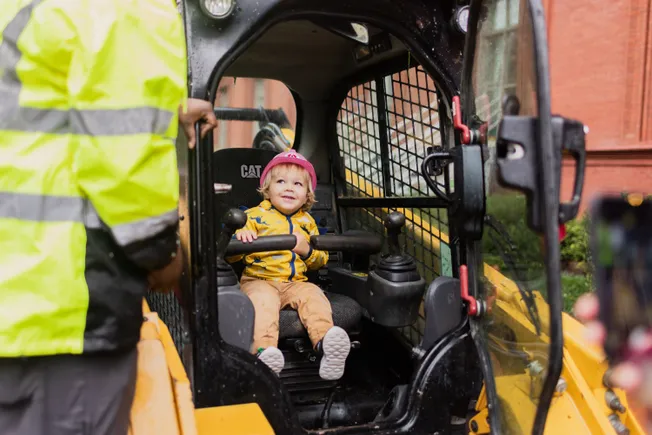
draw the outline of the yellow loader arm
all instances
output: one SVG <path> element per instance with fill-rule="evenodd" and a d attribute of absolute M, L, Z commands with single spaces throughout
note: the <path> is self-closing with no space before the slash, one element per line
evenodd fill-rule
<path fill-rule="evenodd" d="M 129 435 L 274 435 L 273 431 L 257 403 L 199 409 L 195 409 L 193 404 L 190 383 L 167 327 L 144 301 L 143 306 L 144 318 L 138 350 L 138 368 L 136 390 L 132 408 Z"/>
<path fill-rule="evenodd" d="M 559 384 L 551 404 L 544 433 L 548 435 L 565 433 L 577 435 L 615 434 L 614 428 L 608 418 L 615 413 L 631 435 L 645 435 L 640 422 L 644 421 L 641 412 L 632 407 L 623 391 L 615 388 L 614 392 L 625 408 L 625 412 L 620 413 L 609 408 L 605 397 L 607 390 L 603 384 L 603 378 L 608 366 L 604 353 L 600 347 L 588 345 L 583 337 L 585 326 L 566 313 L 562 313 L 564 340 L 563 366 Z M 501 316 L 519 338 L 519 342 L 526 343 L 534 341 L 536 336 L 532 324 L 526 317 L 527 309 L 519 293 L 515 283 L 490 266 L 485 264 L 484 276 L 491 282 L 496 290 L 496 297 L 493 303 L 492 310 L 496 316 Z M 530 375 L 526 373 L 513 375 L 500 376 L 498 368 L 496 379 L 497 385 L 503 383 L 501 391 L 510 393 L 500 396 L 501 406 L 508 408 L 507 413 L 523 428 L 531 427 L 536 405 L 530 398 L 532 384 Z M 470 422 L 469 429 L 472 434 L 489 434 L 487 400 L 484 387 L 476 406 L 478 413 Z M 539 292 L 534 292 L 537 309 L 541 316 L 543 330 L 548 330 L 549 306 Z M 548 337 L 540 336 L 541 341 L 548 343 Z M 518 412 L 524 408 L 530 408 L 525 412 Z"/>

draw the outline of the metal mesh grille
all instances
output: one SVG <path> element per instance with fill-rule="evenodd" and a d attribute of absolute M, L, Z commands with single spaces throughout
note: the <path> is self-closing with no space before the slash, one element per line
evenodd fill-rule
<path fill-rule="evenodd" d="M 146 300 L 151 310 L 157 313 L 158 317 L 163 321 L 168 328 L 178 352 L 181 357 L 183 348 L 183 340 L 184 318 L 183 309 L 176 298 L 174 293 L 165 293 L 167 294 L 149 291 L 146 296 Z"/>
<path fill-rule="evenodd" d="M 428 147 L 441 146 L 437 93 L 434 83 L 423 69 L 415 67 L 394 74 L 385 79 L 388 139 L 391 158 L 390 162 L 391 182 L 392 193 L 399 196 L 420 195 L 426 195 L 431 194 L 425 181 L 420 174 L 420 166 Z"/>
<path fill-rule="evenodd" d="M 376 87 L 376 82 L 368 82 L 351 89 L 341 108 L 337 124 L 340 147 L 340 154 L 345 166 L 350 172 L 352 183 L 347 184 L 347 194 L 351 196 L 370 196 L 365 190 L 366 186 L 371 185 L 378 189 L 380 195 L 384 194 L 382 175 L 381 144 L 379 119 L 378 98 Z M 347 172 L 347 182 L 349 174 Z"/>
<path fill-rule="evenodd" d="M 348 93 L 340 109 L 337 126 L 340 158 L 346 177 L 345 195 L 357 197 L 387 197 L 432 196 L 420 173 L 420 165 L 430 147 L 441 146 L 442 142 L 439 126 L 438 93 L 433 81 L 419 65 L 354 87 Z M 382 222 L 386 214 L 395 210 L 406 215 L 406 228 L 401 242 L 406 252 L 414 258 L 421 274 L 428 283 L 440 275 L 451 275 L 451 253 L 448 244 L 448 232 L 447 211 L 443 209 L 410 209 L 346 207 L 345 216 L 347 229 L 360 229 L 384 234 Z M 418 344 L 423 334 L 423 307 L 416 324 L 402 329 L 403 336 L 413 345 Z M 449 175 L 447 171 L 436 179 L 443 191 L 449 192 Z"/>

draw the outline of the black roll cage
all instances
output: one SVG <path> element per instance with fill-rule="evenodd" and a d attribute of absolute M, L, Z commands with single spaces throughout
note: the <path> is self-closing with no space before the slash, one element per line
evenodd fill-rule
<path fill-rule="evenodd" d="M 239 34 L 227 34 L 215 58 L 214 66 L 209 72 L 198 58 L 207 53 L 206 48 L 196 51 L 189 46 L 190 96 L 215 102 L 218 82 L 230 64 L 259 37 L 273 25 L 290 19 L 334 17 L 355 21 L 363 21 L 386 29 L 401 39 L 416 59 L 437 83 L 446 124 L 449 128 L 452 97 L 458 94 L 460 81 L 457 77 L 467 78 L 471 74 L 461 73 L 459 67 L 435 50 L 425 51 L 440 37 L 431 29 L 421 30 L 414 24 L 408 24 L 380 11 L 392 2 L 382 0 L 379 10 L 370 10 L 343 0 L 316 5 L 297 0 L 277 0 L 265 5 L 257 20 L 250 20 Z M 189 363 L 191 379 L 206 381 L 219 374 L 199 362 L 207 357 L 214 358 L 218 362 L 221 357 L 217 347 L 225 346 L 218 333 L 216 302 L 216 284 L 209 279 L 205 291 L 193 291 L 195 277 L 208 277 L 216 275 L 214 213 L 212 189 L 202 188 L 210 184 L 214 174 L 211 163 L 212 138 L 212 133 L 194 149 L 190 150 L 188 191 L 190 212 L 189 228 L 191 241 L 189 270 L 185 273 L 184 303 L 190 308 L 190 332 L 193 336 L 201 328 L 203 339 L 201 344 L 193 340 L 192 353 Z M 559 261 L 559 246 L 556 239 L 558 204 L 557 186 L 554 177 L 552 136 L 549 98 L 539 98 L 539 156 L 544 168 L 538 181 L 544 192 L 542 211 L 545 224 L 546 262 L 549 288 L 551 350 L 548 372 L 537 411 L 533 433 L 542 433 L 554 389 L 562 368 L 563 336 L 561 326 L 561 290 Z M 550 95 L 546 32 L 544 20 L 533 19 L 534 37 L 537 49 L 537 84 L 540 95 Z M 196 2 L 188 0 L 183 8 L 188 41 L 194 38 L 202 39 L 207 33 L 216 31 L 208 18 L 197 17 L 201 12 Z M 240 109 L 218 108 L 219 119 L 260 121 L 269 120 L 280 125 L 288 118 L 270 109 Z M 485 375 L 493 434 L 499 421 L 497 395 L 491 377 L 491 363 L 485 347 L 476 341 L 482 368 Z M 441 207 L 446 205 L 433 198 L 406 198 L 402 201 L 391 197 L 393 207 Z M 477 251 L 476 242 L 460 241 L 455 267 L 461 261 L 472 265 Z M 387 205 L 387 199 L 352 199 L 345 205 L 351 207 L 382 207 Z M 541 0 L 527 0 L 533 17 L 542 16 Z M 470 276 L 471 290 L 479 294 L 477 286 L 479 279 Z M 479 15 L 471 13 L 469 29 L 474 29 Z M 472 56 L 466 55 L 464 67 L 466 72 L 472 65 Z M 474 36 L 472 30 L 466 37 L 466 53 Z M 417 10 L 422 2 L 415 0 L 406 2 Z M 471 332 L 475 339 L 480 335 L 473 332 L 478 325 L 471 321 Z M 472 0 L 476 11 L 483 0 Z M 195 388 L 195 396 L 203 394 Z M 202 310 L 209 311 L 204 315 L 198 315 Z M 456 136 L 455 146 L 461 146 Z M 435 358 L 432 354 L 423 361 Z"/>

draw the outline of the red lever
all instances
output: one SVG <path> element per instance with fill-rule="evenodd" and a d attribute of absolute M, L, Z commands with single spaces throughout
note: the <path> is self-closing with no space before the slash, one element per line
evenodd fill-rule
<path fill-rule="evenodd" d="M 565 239 L 566 235 L 566 228 L 565 224 L 560 224 L 559 227 L 559 242 L 561 242 Z"/>
<path fill-rule="evenodd" d="M 467 312 L 469 316 L 476 316 L 478 312 L 478 306 L 477 302 L 475 298 L 469 295 L 468 278 L 468 271 L 466 265 L 460 265 L 460 279 L 461 293 L 461 297 L 464 301 L 468 302 L 468 308 Z"/>
<path fill-rule="evenodd" d="M 452 100 L 453 106 L 452 104 L 453 116 L 453 122 L 454 128 L 461 132 L 461 142 L 464 144 L 470 144 L 471 140 L 471 134 L 469 129 L 466 125 L 462 123 L 462 117 L 460 100 L 460 96 L 454 96 Z"/>

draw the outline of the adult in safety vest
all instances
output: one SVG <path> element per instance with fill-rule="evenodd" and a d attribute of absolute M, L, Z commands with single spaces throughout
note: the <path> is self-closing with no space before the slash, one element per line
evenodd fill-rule
<path fill-rule="evenodd" d="M 208 129 L 217 125 L 209 102 L 187 101 L 187 60 L 182 22 L 173 0 L 1 0 L 0 23 L 0 434 L 126 434 L 135 385 L 137 348 L 142 320 L 142 300 L 149 284 L 160 289 L 171 286 L 180 275 L 181 259 L 178 237 L 178 173 L 174 143 L 181 125 L 190 132 L 189 145 L 195 142 L 192 126 L 200 117 L 209 121 Z"/>

